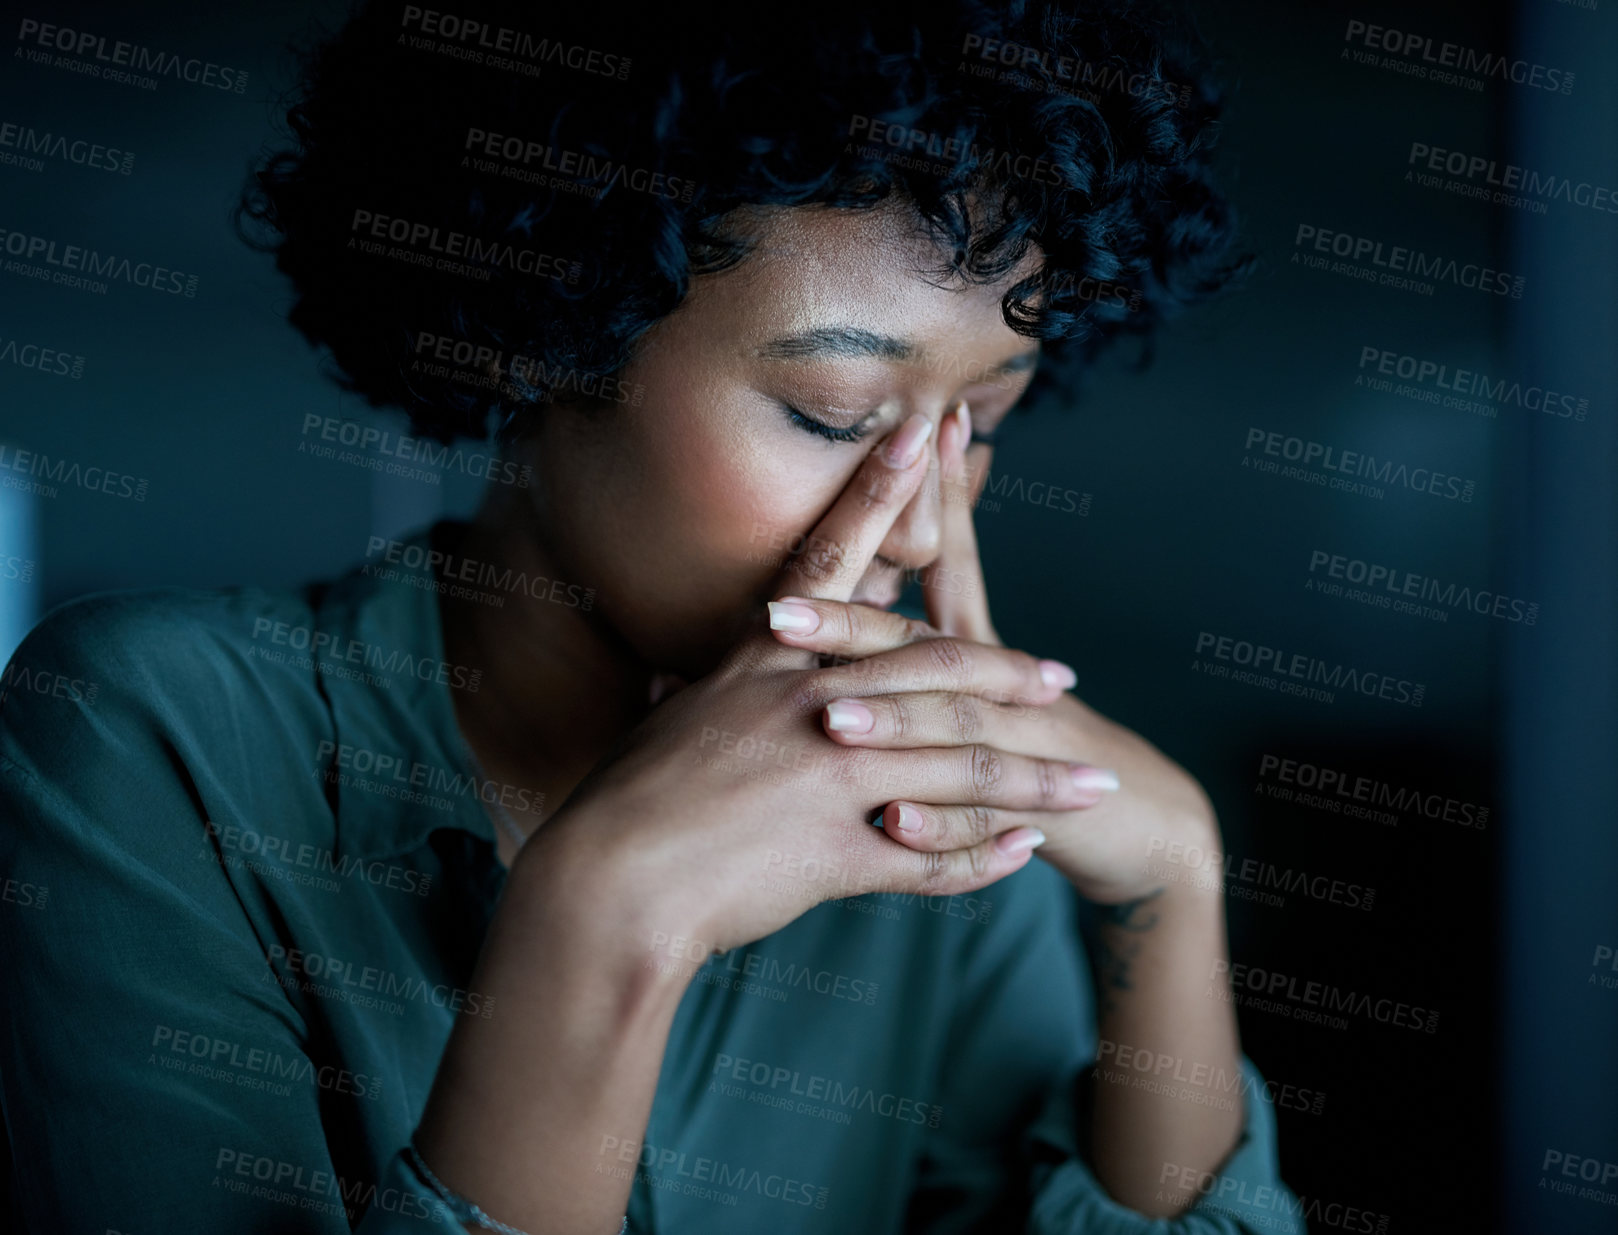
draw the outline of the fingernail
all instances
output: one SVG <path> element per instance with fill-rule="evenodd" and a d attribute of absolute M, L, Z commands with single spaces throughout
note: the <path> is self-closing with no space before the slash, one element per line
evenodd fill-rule
<path fill-rule="evenodd" d="M 887 448 L 887 461 L 894 469 L 903 471 L 912 466 L 920 456 L 932 431 L 932 422 L 925 415 L 917 413 L 904 424 Z"/>
<path fill-rule="evenodd" d="M 1069 666 L 1061 662 L 1047 659 L 1039 661 L 1039 668 L 1042 679 L 1046 685 L 1063 690 L 1069 689 L 1076 685 L 1077 677 L 1076 672 Z"/>
<path fill-rule="evenodd" d="M 899 830 L 906 832 L 917 832 L 922 829 L 923 821 L 921 814 L 915 808 L 899 802 L 896 806 L 897 815 L 896 824 Z"/>
<path fill-rule="evenodd" d="M 806 605 L 787 602 L 768 602 L 771 629 L 802 634 L 811 633 L 818 629 L 820 621 L 817 611 Z"/>
<path fill-rule="evenodd" d="M 826 726 L 833 731 L 855 734 L 863 734 L 868 732 L 874 727 L 874 717 L 870 710 L 862 704 L 855 701 L 837 701 L 826 706 Z"/>
<path fill-rule="evenodd" d="M 1085 790 L 1098 791 L 1115 791 L 1119 789 L 1120 783 L 1116 773 L 1107 769 L 1074 763 L 1069 769 L 1075 787 Z"/>
<path fill-rule="evenodd" d="M 1046 835 L 1038 828 L 1025 828 L 1012 829 L 996 838 L 995 847 L 1002 855 L 1010 855 L 1037 847 L 1045 842 Z"/>

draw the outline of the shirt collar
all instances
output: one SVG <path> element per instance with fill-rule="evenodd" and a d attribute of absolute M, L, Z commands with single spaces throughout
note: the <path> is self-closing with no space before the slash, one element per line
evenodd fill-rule
<path fill-rule="evenodd" d="M 444 585 L 429 562 L 430 551 L 446 552 L 464 525 L 445 520 L 412 535 L 330 584 L 316 607 L 316 628 L 332 637 L 322 642 L 320 682 L 332 709 L 335 735 L 316 752 L 318 767 L 336 804 L 336 852 L 369 860 L 397 855 L 419 848 L 436 828 L 459 828 L 494 843 L 493 825 L 480 797 L 496 787 L 482 778 L 457 726 L 449 681 L 477 687 L 471 669 L 445 664 L 438 595 Z"/>

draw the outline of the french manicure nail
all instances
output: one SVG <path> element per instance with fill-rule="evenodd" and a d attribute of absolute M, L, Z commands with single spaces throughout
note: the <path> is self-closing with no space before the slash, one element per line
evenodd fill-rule
<path fill-rule="evenodd" d="M 1039 670 L 1045 685 L 1063 690 L 1069 689 L 1076 685 L 1077 679 L 1076 673 L 1070 666 L 1058 661 L 1046 659 L 1039 661 Z"/>
<path fill-rule="evenodd" d="M 867 707 L 857 701 L 839 701 L 828 704 L 825 710 L 827 727 L 833 731 L 854 734 L 862 734 L 870 732 L 874 725 L 874 716 Z"/>
<path fill-rule="evenodd" d="M 1018 828 L 1002 834 L 996 838 L 995 845 L 998 851 L 1004 855 L 1011 855 L 1037 847 L 1045 842 L 1047 836 L 1038 828 Z"/>
<path fill-rule="evenodd" d="M 959 439 L 963 454 L 970 441 L 972 429 L 968 405 L 965 400 L 960 400 L 953 411 L 959 423 Z"/>
<path fill-rule="evenodd" d="M 818 629 L 820 621 L 817 611 L 806 605 L 789 602 L 768 602 L 771 629 L 799 634 L 808 634 Z"/>
<path fill-rule="evenodd" d="M 1072 764 L 1069 769 L 1075 787 L 1083 790 L 1100 791 L 1115 791 L 1119 789 L 1120 783 L 1116 773 L 1110 770 L 1081 764 Z"/>
<path fill-rule="evenodd" d="M 932 421 L 918 412 L 905 423 L 890 443 L 887 450 L 887 461 L 894 469 L 902 471 L 912 466 L 920 456 L 932 431 Z"/>
<path fill-rule="evenodd" d="M 897 827 L 904 832 L 917 832 L 922 829 L 923 821 L 921 814 L 915 808 L 899 802 L 897 806 Z"/>

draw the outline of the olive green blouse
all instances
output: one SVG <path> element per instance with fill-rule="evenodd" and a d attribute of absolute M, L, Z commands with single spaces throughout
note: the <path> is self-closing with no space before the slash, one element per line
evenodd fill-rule
<path fill-rule="evenodd" d="M 542 808 L 527 788 L 480 782 L 459 736 L 449 690 L 476 688 L 476 674 L 444 663 L 434 573 L 419 563 L 426 545 L 451 543 L 453 524 L 416 536 L 399 562 L 300 590 L 162 590 L 94 595 L 58 608 L 22 644 L 0 682 L 0 985 L 10 1029 L 0 1036 L 0 1077 L 14 1228 L 43 1233 L 426 1232 L 454 1225 L 404 1156 L 455 1017 L 494 1015 L 469 978 L 504 880 L 486 799 L 514 812 Z M 1302 1206 L 1277 1178 L 1273 1109 L 1261 1077 L 1243 1059 L 1244 1136 L 1201 1202 L 1175 1221 L 1151 1220 L 1112 1201 L 1086 1166 L 1082 1116 L 1095 1037 L 1090 982 L 1070 885 L 1037 860 L 977 894 L 931 899 L 879 893 L 821 904 L 772 936 L 702 963 L 676 1014 L 645 1137 L 638 1142 L 599 1137 L 598 1168 L 630 1180 L 629 1231 L 670 1235 L 1233 1232 L 1303 1231 Z M 655 957 L 678 959 L 681 941 L 667 940 Z M 513 585 L 506 603 L 539 603 Z M 783 853 L 780 878 L 804 876 Z"/>

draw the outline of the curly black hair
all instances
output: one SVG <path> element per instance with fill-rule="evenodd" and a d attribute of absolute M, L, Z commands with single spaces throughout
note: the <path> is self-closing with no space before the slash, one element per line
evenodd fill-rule
<path fill-rule="evenodd" d="M 286 111 L 291 148 L 268 153 L 252 172 L 237 208 L 237 227 L 249 242 L 272 252 L 297 293 L 290 320 L 312 343 L 329 348 L 345 385 L 376 405 L 404 408 L 416 433 L 443 441 L 517 427 L 546 399 L 605 394 L 644 331 L 681 304 L 693 278 L 745 259 L 747 207 L 820 204 L 857 210 L 896 197 L 939 241 L 939 277 L 989 282 L 1006 274 L 1037 244 L 1044 263 L 1005 295 L 1002 313 L 1013 330 L 1045 341 L 1039 383 L 1044 389 L 1109 337 L 1150 327 L 1247 272 L 1231 207 L 1214 187 L 1208 158 L 1221 103 L 1197 50 L 1166 16 L 1131 0 L 919 0 L 870 8 L 856 0 L 753 0 L 621 9 L 608 0 L 537 7 L 510 0 L 455 0 L 453 13 L 389 0 L 362 1 L 342 27 L 301 51 L 302 70 Z"/>

